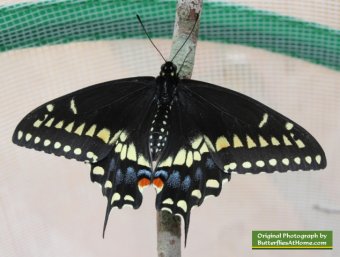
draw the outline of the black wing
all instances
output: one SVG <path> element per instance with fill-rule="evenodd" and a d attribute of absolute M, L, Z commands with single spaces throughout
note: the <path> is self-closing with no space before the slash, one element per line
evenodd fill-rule
<path fill-rule="evenodd" d="M 143 99 L 147 101 L 151 99 L 150 92 L 154 89 L 147 83 L 151 83 L 155 78 L 132 78 L 107 82 L 85 88 L 80 90 L 53 100 L 37 108 L 27 115 L 19 124 L 15 130 L 12 140 L 17 145 L 57 155 L 61 155 L 67 158 L 82 161 L 96 162 L 104 158 L 112 148 L 115 139 L 114 135 L 125 127 L 128 122 L 122 113 L 130 107 L 141 95 L 145 95 Z M 143 113 L 131 113 L 129 118 L 133 120 Z"/>
<path fill-rule="evenodd" d="M 310 134 L 297 124 L 266 106 L 254 100 L 239 93 L 216 86 L 198 81 L 188 80 L 181 80 L 178 86 L 178 98 L 174 100 L 172 111 L 170 133 L 168 143 L 158 164 L 154 178 L 154 185 L 158 190 L 156 205 L 157 209 L 166 211 L 183 216 L 185 223 L 185 230 L 187 235 L 191 208 L 195 205 L 201 205 L 205 196 L 212 195 L 216 196 L 220 193 L 223 180 L 230 180 L 231 170 L 240 173 L 252 173 L 294 170 L 303 170 L 320 169 L 326 167 L 326 160 L 324 152 L 318 143 Z"/>
<path fill-rule="evenodd" d="M 142 201 L 141 189 L 150 183 L 151 177 L 151 163 L 149 153 L 147 137 L 149 120 L 153 117 L 155 107 L 154 96 L 156 88 L 155 79 L 151 77 L 137 77 L 107 82 L 89 87 L 72 93 L 51 101 L 39 107 L 27 115 L 18 125 L 13 136 L 13 142 L 18 145 L 53 154 L 91 163 L 91 179 L 102 185 L 103 193 L 108 199 L 108 205 L 105 225 L 109 214 L 112 207 L 116 206 L 120 208 L 126 204 L 138 208 Z"/>
<path fill-rule="evenodd" d="M 299 125 L 261 103 L 251 98 L 231 90 L 206 83 L 190 80 L 183 80 L 181 85 L 184 101 L 187 101 L 189 112 L 199 129 L 211 142 L 209 149 L 211 152 L 217 165 L 226 172 L 233 171 L 240 173 L 254 173 L 279 171 L 280 172 L 302 170 L 318 170 L 326 167 L 326 158 L 323 150 L 315 138 Z"/>

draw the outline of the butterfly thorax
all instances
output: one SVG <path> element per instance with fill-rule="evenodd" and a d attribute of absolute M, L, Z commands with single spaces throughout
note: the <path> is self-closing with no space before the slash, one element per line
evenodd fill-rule
<path fill-rule="evenodd" d="M 157 99 L 158 103 L 170 103 L 173 99 L 176 93 L 177 89 L 178 76 L 176 72 L 177 69 L 175 65 L 171 62 L 166 62 L 161 66 L 161 70 L 160 75 L 156 78 L 157 90 Z"/>
<path fill-rule="evenodd" d="M 176 66 L 171 62 L 167 62 L 161 66 L 161 70 L 160 75 L 156 78 L 157 88 L 157 109 L 153 118 L 150 129 L 149 146 L 151 154 L 152 160 L 154 161 L 158 159 L 159 155 L 164 148 L 167 142 L 168 137 L 170 128 L 169 123 L 169 118 L 174 97 L 175 97 L 176 93 L 178 78 L 176 71 Z"/>

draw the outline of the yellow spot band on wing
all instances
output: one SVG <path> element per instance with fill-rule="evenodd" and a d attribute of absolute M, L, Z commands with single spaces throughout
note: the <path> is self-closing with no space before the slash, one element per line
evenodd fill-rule
<path fill-rule="evenodd" d="M 194 151 L 193 156 L 194 160 L 196 161 L 200 161 L 201 159 L 201 155 L 198 151 Z"/>
<path fill-rule="evenodd" d="M 230 143 L 228 141 L 226 137 L 222 136 L 220 137 L 216 140 L 216 150 L 219 151 L 225 148 L 230 147 Z"/>
<path fill-rule="evenodd" d="M 275 146 L 279 146 L 280 144 L 281 143 L 277 140 L 278 139 L 273 136 L 271 139 L 271 143 Z"/>
<path fill-rule="evenodd" d="M 186 161 L 186 165 L 188 168 L 192 166 L 191 165 L 193 164 L 193 155 L 192 151 L 188 151 Z"/>
<path fill-rule="evenodd" d="M 140 154 L 138 157 L 137 164 L 140 164 L 138 165 L 144 166 L 150 168 L 150 164 L 149 163 L 144 157 L 144 156 Z"/>
<path fill-rule="evenodd" d="M 93 137 L 94 134 L 96 129 L 96 125 L 94 123 L 90 128 L 90 130 L 89 128 L 85 135 L 92 137 Z"/>
<path fill-rule="evenodd" d="M 204 136 L 204 139 L 206 144 L 211 151 L 215 152 L 215 148 L 213 144 L 210 139 L 206 136 Z"/>
<path fill-rule="evenodd" d="M 252 148 L 256 147 L 256 145 L 252 138 L 248 135 L 246 137 L 247 145 L 249 149 Z"/>
<path fill-rule="evenodd" d="M 74 125 L 74 122 L 72 122 L 66 126 L 65 129 L 66 131 L 70 133 L 70 131 L 71 133 Z"/>
<path fill-rule="evenodd" d="M 116 132 L 109 142 L 110 145 L 112 145 L 116 142 L 122 131 L 120 130 Z"/>
<path fill-rule="evenodd" d="M 199 152 L 201 154 L 208 152 L 209 152 L 209 150 L 206 144 L 207 143 L 203 143 L 203 144 L 200 149 Z"/>
<path fill-rule="evenodd" d="M 291 146 L 292 145 L 291 141 L 286 137 L 288 136 L 283 135 L 283 140 L 285 145 L 287 146 Z"/>
<path fill-rule="evenodd" d="M 171 167 L 173 159 L 170 155 L 169 157 L 162 162 L 160 163 L 158 167 Z"/>
<path fill-rule="evenodd" d="M 127 146 L 128 145 L 124 144 L 120 153 L 120 159 L 123 160 L 126 158 L 127 150 Z"/>
<path fill-rule="evenodd" d="M 127 157 L 128 159 L 133 161 L 137 161 L 137 155 L 135 145 L 132 143 L 131 143 L 128 148 L 127 153 Z"/>
<path fill-rule="evenodd" d="M 182 149 L 180 149 L 176 156 L 174 160 L 174 163 L 172 164 L 179 165 L 183 165 L 185 163 L 186 159 L 186 151 L 183 147 Z"/>
<path fill-rule="evenodd" d="M 51 127 L 52 124 L 54 120 L 54 117 L 53 117 L 49 119 L 48 122 L 45 123 L 46 128 L 47 127 Z"/>
<path fill-rule="evenodd" d="M 63 127 L 64 121 L 62 120 L 58 122 L 55 126 L 55 128 L 60 129 Z"/>
<path fill-rule="evenodd" d="M 233 140 L 233 147 L 236 148 L 243 147 L 243 145 L 239 137 L 235 134 L 234 133 Z"/>
<path fill-rule="evenodd" d="M 83 123 L 79 126 L 78 127 L 74 132 L 74 133 L 79 135 L 80 137 L 84 129 L 85 125 L 85 123 Z"/>
<path fill-rule="evenodd" d="M 267 141 L 260 135 L 259 137 L 260 147 L 265 147 L 269 145 Z"/>
<path fill-rule="evenodd" d="M 108 128 L 104 128 L 102 129 L 97 133 L 97 137 L 101 139 L 106 143 L 108 143 L 110 138 L 110 130 L 106 129 Z"/>
<path fill-rule="evenodd" d="M 198 136 L 198 137 L 194 139 L 191 143 L 191 145 L 193 149 L 197 149 L 200 145 L 202 141 L 202 136 Z"/>

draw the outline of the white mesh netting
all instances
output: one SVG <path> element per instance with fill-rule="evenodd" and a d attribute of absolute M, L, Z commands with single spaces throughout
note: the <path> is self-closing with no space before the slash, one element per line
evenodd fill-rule
<path fill-rule="evenodd" d="M 0 143 L 0 256 L 25 256 L 29 257 L 62 256 L 156 256 L 156 215 L 154 205 L 155 193 L 152 187 L 144 191 L 144 202 L 139 210 L 112 210 L 105 239 L 101 237 L 106 201 L 98 187 L 90 182 L 89 169 L 83 164 L 15 146 L 10 140 L 16 124 L 30 111 L 46 101 L 95 83 L 132 76 L 157 75 L 162 61 L 147 40 L 123 39 L 125 40 L 82 42 L 17 50 L 0 53 L 1 116 Z M 223 86 L 242 92 L 270 106 L 303 126 L 321 143 L 328 159 L 328 167 L 324 171 L 250 175 L 233 175 L 230 183 L 226 183 L 220 197 L 208 199 L 200 208 L 195 208 L 192 212 L 187 246 L 183 256 L 316 256 L 339 256 L 340 208 L 340 162 L 338 154 L 340 123 L 340 73 L 329 68 L 264 50 L 245 46 L 208 42 L 198 43 L 193 78 Z M 251 230 L 334 230 L 334 251 L 251 251 Z M 333 1 L 266 1 L 232 1 L 253 8 L 266 10 L 325 25 L 333 29 L 340 29 L 340 3 Z M 158 39 L 154 42 L 166 56 L 169 52 L 171 41 Z M 9 4 L 15 1 L 0 1 L 0 4 Z"/>

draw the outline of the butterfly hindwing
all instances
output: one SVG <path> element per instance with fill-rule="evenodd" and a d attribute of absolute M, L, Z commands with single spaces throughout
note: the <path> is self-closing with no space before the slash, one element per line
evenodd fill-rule
<path fill-rule="evenodd" d="M 187 106 L 181 102 L 185 99 L 176 98 L 173 103 L 170 118 L 170 132 L 167 144 L 164 148 L 154 174 L 153 183 L 157 191 L 156 204 L 157 210 L 167 211 L 173 214 L 177 214 L 183 217 L 185 224 L 185 238 L 187 235 L 190 217 L 190 212 L 192 207 L 201 205 L 205 197 L 209 195 L 219 195 L 222 187 L 222 181 L 230 178 L 230 174 L 224 173 L 215 163 L 210 153 L 204 137 L 187 113 Z"/>
<path fill-rule="evenodd" d="M 126 119 L 126 124 L 123 129 L 118 131 L 116 136 L 112 140 L 112 149 L 107 157 L 96 163 L 92 163 L 91 178 L 92 180 L 101 184 L 103 189 L 103 193 L 108 199 L 112 207 L 116 206 L 120 208 L 125 204 L 129 204 L 136 208 L 140 207 L 141 201 L 141 195 L 138 191 L 142 191 L 143 187 L 150 184 L 151 178 L 151 163 L 148 145 L 148 138 L 144 136 L 149 132 L 149 123 L 155 110 L 155 105 L 153 100 L 144 95 L 125 107 L 124 113 L 119 114 Z M 130 199 L 127 203 L 124 199 Z M 128 112 L 128 116 L 123 114 Z"/>
<path fill-rule="evenodd" d="M 122 208 L 125 206 L 130 206 L 135 209 L 139 208 L 142 202 L 142 194 L 144 187 L 149 186 L 152 179 L 152 166 L 149 155 L 149 150 L 145 147 L 147 144 L 146 139 L 148 138 L 141 136 L 147 132 L 147 127 L 138 124 L 131 122 L 137 127 L 133 130 L 130 126 L 127 130 L 121 132 L 114 144 L 114 147 L 107 157 L 96 163 L 91 164 L 91 180 L 97 182 L 102 186 L 103 195 L 107 198 L 107 207 L 103 233 L 104 233 L 111 209 L 115 207 Z M 143 115 L 145 119 L 139 124 L 144 125 L 148 116 Z"/>
<path fill-rule="evenodd" d="M 180 86 L 180 93 L 186 103 L 188 113 L 209 142 L 208 146 L 217 165 L 226 172 L 234 171 L 238 173 L 248 173 L 271 172 L 277 171 L 282 172 L 289 170 L 312 170 L 321 169 L 326 166 L 326 160 L 324 152 L 316 140 L 304 129 L 294 122 L 266 106 L 251 98 L 234 91 L 199 81 L 189 80 L 182 80 Z"/>

